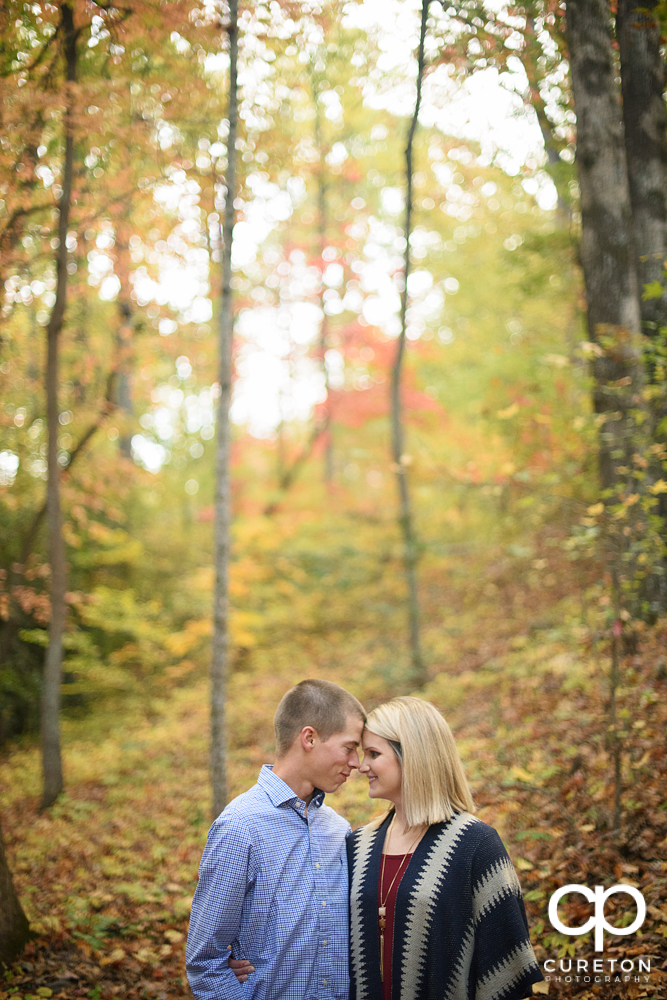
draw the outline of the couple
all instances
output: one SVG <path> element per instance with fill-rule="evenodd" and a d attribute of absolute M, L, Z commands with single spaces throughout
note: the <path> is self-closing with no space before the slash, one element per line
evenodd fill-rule
<path fill-rule="evenodd" d="M 192 908 L 186 959 L 189 983 L 198 1000 L 523 1000 L 542 977 L 531 946 L 519 882 L 498 833 L 472 815 L 473 802 L 453 736 L 446 722 L 432 705 L 414 697 L 395 698 L 366 715 L 362 705 L 345 690 L 326 680 L 305 680 L 285 694 L 275 714 L 276 764 L 262 767 L 257 784 L 231 802 L 210 828 Z M 335 792 L 356 768 L 369 779 L 369 796 L 391 802 L 390 811 L 351 834 L 349 824 L 323 801 L 325 792 Z"/>

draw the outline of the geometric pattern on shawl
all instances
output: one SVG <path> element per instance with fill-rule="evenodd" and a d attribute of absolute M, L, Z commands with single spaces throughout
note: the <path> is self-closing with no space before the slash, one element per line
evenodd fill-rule
<path fill-rule="evenodd" d="M 522 895 L 517 875 L 497 832 L 469 813 L 455 813 L 447 823 L 432 825 L 417 848 L 398 888 L 402 907 L 396 911 L 394 947 L 394 990 L 397 1000 L 516 1000 L 531 994 L 531 984 L 543 978 L 530 943 Z M 351 880 L 351 995 L 357 1000 L 381 1000 L 377 920 L 377 889 L 381 866 L 381 849 L 388 821 L 376 830 L 357 829 L 348 842 Z M 476 982 L 470 977 L 474 962 Z M 465 893 L 458 902 L 457 893 Z"/>
<path fill-rule="evenodd" d="M 473 913 L 476 924 L 495 904 L 498 900 L 504 896 L 513 894 L 520 897 L 522 892 L 514 867 L 508 857 L 495 862 L 488 872 L 473 889 Z"/>
<path fill-rule="evenodd" d="M 407 916 L 407 929 L 402 960 L 401 1000 L 418 1000 L 418 984 L 426 968 L 426 956 L 428 944 L 428 934 L 437 905 L 438 889 L 447 876 L 450 859 L 464 831 L 472 824 L 482 822 L 470 813 L 464 812 L 454 815 L 433 844 L 412 891 Z M 466 1000 L 464 992 L 460 1000 Z"/>
<path fill-rule="evenodd" d="M 368 981 L 364 973 L 367 963 L 364 959 L 364 953 L 361 910 L 358 904 L 361 887 L 371 855 L 373 844 L 378 831 L 363 827 L 355 841 L 353 875 L 350 891 L 350 927 L 351 961 L 357 984 L 357 1000 L 371 1000 Z"/>
<path fill-rule="evenodd" d="M 456 962 L 454 975 L 445 995 L 447 1000 L 467 1000 L 468 992 L 468 978 L 475 942 L 474 929 L 484 915 L 489 912 L 498 900 L 512 893 L 521 898 L 521 889 L 514 867 L 507 857 L 494 864 L 489 871 L 474 887 L 472 900 L 473 922 L 466 930 Z M 507 969 L 504 962 L 489 972 L 477 987 L 475 1000 L 486 1000 L 501 993 L 507 986 L 520 979 L 525 970 L 525 961 L 514 968 L 511 961 L 519 956 L 512 953 L 507 962 Z M 533 958 L 532 948 L 529 944 L 526 956 L 529 961 Z M 513 968 L 513 973 L 510 977 L 507 971 Z M 521 956 L 525 946 L 521 945 Z"/>
<path fill-rule="evenodd" d="M 526 967 L 534 963 L 534 952 L 529 942 L 524 942 L 516 947 L 507 957 L 485 975 L 478 984 L 474 1000 L 494 1000 L 520 981 L 525 975 Z"/>

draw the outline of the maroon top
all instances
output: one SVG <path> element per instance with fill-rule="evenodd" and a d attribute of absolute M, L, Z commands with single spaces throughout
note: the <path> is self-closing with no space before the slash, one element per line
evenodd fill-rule
<path fill-rule="evenodd" d="M 412 853 L 406 855 L 383 854 L 384 869 L 381 865 L 379 883 L 378 906 L 382 905 L 382 900 L 386 899 L 386 924 L 384 932 L 384 957 L 382 973 L 383 993 L 383 1000 L 391 1000 L 392 988 L 392 965 L 394 920 L 396 897 L 399 885 L 412 857 Z M 390 892 L 389 888 L 396 875 L 396 878 Z"/>

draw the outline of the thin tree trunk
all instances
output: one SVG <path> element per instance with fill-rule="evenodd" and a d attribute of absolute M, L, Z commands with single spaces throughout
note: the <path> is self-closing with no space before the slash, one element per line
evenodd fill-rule
<path fill-rule="evenodd" d="M 4 621 L 0 630 L 0 663 L 4 662 L 9 655 L 12 644 L 20 627 L 20 623 L 15 614 L 16 606 L 14 595 L 15 588 L 20 585 L 26 563 L 33 550 L 38 534 L 47 512 L 47 500 L 35 512 L 23 539 L 18 558 L 10 563 L 8 570 L 8 589 L 10 604 L 10 617 Z M 83 434 L 69 455 L 67 464 L 62 471 L 67 476 L 77 460 L 109 414 L 116 408 L 113 400 L 116 375 L 115 365 L 107 379 L 104 401 L 99 413 Z"/>
<path fill-rule="evenodd" d="M 425 57 L 424 52 L 429 0 L 422 0 L 422 4 L 415 106 L 408 132 L 405 153 L 406 191 L 404 232 L 406 244 L 405 248 L 400 313 L 400 330 L 390 384 L 391 443 L 399 497 L 399 511 L 398 520 L 403 539 L 403 560 L 408 592 L 408 613 L 411 660 L 414 682 L 421 687 L 428 679 L 420 645 L 420 618 L 417 575 L 417 542 L 413 519 L 408 482 L 408 465 L 404 449 L 404 431 L 401 394 L 402 386 L 402 370 L 406 345 L 408 293 L 408 281 L 411 265 L 411 254 L 410 243 L 413 203 L 413 147 L 421 101 Z"/>
<path fill-rule="evenodd" d="M 537 37 L 535 17 L 528 17 L 524 37 L 524 45 L 518 52 L 528 80 L 528 91 L 524 99 L 534 110 L 542 135 L 548 162 L 546 169 L 551 177 L 557 192 L 557 212 L 562 224 L 570 224 L 572 213 L 568 195 L 568 178 L 565 163 L 561 160 L 560 151 L 567 146 L 566 140 L 557 138 L 555 129 L 546 112 L 546 104 L 539 87 L 540 77 L 540 60 L 542 56 L 542 48 Z"/>
<path fill-rule="evenodd" d="M 325 309 L 323 272 L 325 267 L 323 255 L 327 242 L 328 219 L 327 208 L 327 198 L 328 188 L 325 173 L 325 155 L 321 125 L 321 111 L 318 99 L 318 94 L 314 89 L 315 119 L 315 137 L 319 158 L 317 177 L 317 201 L 318 219 L 317 224 L 321 266 L 320 285 L 320 306 L 322 313 L 318 349 L 326 392 L 325 411 L 318 432 L 325 435 L 324 476 L 325 483 L 330 484 L 333 478 L 333 447 L 331 433 L 331 418 L 329 394 L 330 390 L 326 360 L 329 332 L 329 319 Z"/>
<path fill-rule="evenodd" d="M 31 936 L 30 928 L 14 886 L 11 873 L 8 866 L 5 854 L 2 833 L 0 828 L 0 965 L 8 964 L 16 958 L 21 952 Z"/>
<path fill-rule="evenodd" d="M 47 328 L 47 355 L 46 378 L 48 445 L 47 514 L 49 534 L 49 556 L 51 572 L 51 615 L 49 627 L 49 641 L 45 658 L 41 705 L 43 792 L 41 805 L 44 809 L 53 803 L 63 788 L 59 719 L 62 666 L 62 637 L 65 625 L 67 577 L 60 497 L 61 470 L 58 459 L 59 412 L 58 395 L 59 367 L 59 341 L 65 313 L 68 281 L 66 243 L 71 206 L 74 152 L 73 124 L 72 120 L 73 98 L 69 84 L 76 81 L 76 36 L 71 3 L 63 3 L 61 9 L 61 26 L 66 74 L 65 152 L 64 156 L 62 190 L 58 207 L 58 232 L 59 244 L 56 262 L 56 299 Z"/>
<path fill-rule="evenodd" d="M 211 738 L 210 765 L 213 799 L 213 815 L 217 816 L 225 806 L 227 798 L 226 765 L 226 722 L 225 718 L 228 663 L 228 569 L 230 554 L 230 428 L 229 413 L 231 400 L 233 320 L 232 303 L 232 269 L 231 265 L 236 179 L 236 141 L 238 118 L 237 69 L 238 47 L 238 0 L 229 0 L 229 23 L 227 27 L 230 55 L 229 109 L 227 146 L 226 195 L 223 228 L 222 269 L 222 287 L 219 328 L 219 372 L 220 392 L 217 433 L 215 517 L 215 594 L 213 647 L 211 669 Z"/>
<path fill-rule="evenodd" d="M 295 481 L 300 470 L 310 457 L 318 441 L 324 436 L 325 440 L 324 465 L 324 482 L 329 485 L 333 479 L 333 446 L 331 434 L 331 416 L 329 396 L 330 389 L 326 359 L 326 353 L 329 341 L 329 318 L 324 309 L 325 304 L 324 293 L 326 289 L 323 280 L 324 263 L 323 252 L 327 244 L 328 221 L 327 210 L 327 194 L 328 188 L 325 175 L 325 151 L 321 127 L 321 113 L 318 101 L 318 90 L 316 81 L 311 79 L 312 90 L 315 112 L 315 141 L 319 156 L 319 166 L 317 174 L 317 231 L 321 264 L 319 302 L 322 313 L 317 349 L 327 397 L 322 414 L 314 419 L 309 435 L 298 454 L 288 466 L 284 460 L 283 422 L 278 427 L 279 466 L 278 489 L 280 495 L 269 502 L 263 510 L 264 516 L 272 516 L 278 510 L 283 496 Z"/>
<path fill-rule="evenodd" d="M 568 0 L 566 13 L 571 75 L 577 124 L 577 158 L 582 214 L 581 253 L 588 309 L 587 318 L 590 339 L 599 346 L 593 365 L 595 411 L 600 415 L 599 456 L 601 487 L 636 491 L 636 481 L 628 476 L 634 452 L 641 450 L 635 412 L 642 408 L 643 364 L 639 337 L 640 327 L 639 303 L 632 245 L 632 223 L 619 95 L 615 75 L 608 7 L 604 0 Z"/>
<path fill-rule="evenodd" d="M 622 620 L 620 616 L 621 604 L 619 580 L 619 574 L 617 568 L 617 553 L 612 552 L 611 558 L 612 562 L 611 570 L 612 580 L 612 601 L 614 609 L 614 621 L 612 629 L 611 650 L 611 663 L 609 681 L 610 686 L 609 709 L 609 725 L 608 738 L 611 743 L 611 757 L 614 769 L 614 796 L 613 829 L 619 833 L 621 827 L 622 775 L 621 758 L 622 742 L 619 730 L 617 710 L 617 695 L 621 680 L 621 663 L 620 650 L 622 631 Z"/>
<path fill-rule="evenodd" d="M 666 117 L 663 96 L 665 77 L 660 48 L 660 23 L 655 14 L 656 0 L 637 6 L 637 0 L 619 0 L 616 23 L 620 57 L 626 154 L 632 215 L 636 269 L 640 294 L 649 283 L 656 290 L 662 287 L 662 292 L 640 299 L 642 333 L 655 342 L 660 342 L 660 330 L 667 326 L 667 294 L 664 277 L 664 264 L 667 257 L 667 221 L 665 153 Z M 646 377 L 653 386 L 650 402 L 652 435 L 662 441 L 667 439 L 661 424 L 667 414 L 664 379 L 649 348 Z M 667 605 L 667 588 L 664 576 L 653 573 L 646 583 L 645 596 L 655 614 L 662 613 Z M 658 496 L 657 510 L 663 519 L 663 537 L 667 520 L 667 493 Z M 660 461 L 655 461 L 650 473 L 653 480 L 662 479 L 663 472 Z"/>
<path fill-rule="evenodd" d="M 34 171 L 39 162 L 37 150 L 42 132 L 44 126 L 43 113 L 38 111 L 29 129 L 33 134 L 26 144 L 21 156 L 17 157 L 17 164 L 21 162 L 24 168 L 19 175 L 19 179 L 14 191 L 18 204 L 11 212 L 0 232 L 0 288 L 4 289 L 8 270 L 13 260 L 13 251 L 23 236 L 26 222 L 33 215 L 45 210 L 45 205 L 32 205 L 28 203 L 41 182 Z M 0 109 L 0 129 L 4 130 L 6 126 L 2 119 L 2 113 Z"/>
<path fill-rule="evenodd" d="M 117 338 L 117 359 L 114 398 L 115 404 L 122 414 L 121 431 L 118 444 L 120 453 L 127 459 L 132 459 L 132 419 L 134 411 L 132 393 L 132 346 L 134 331 L 133 312 L 129 279 L 130 264 L 125 219 L 119 219 L 116 243 L 117 255 L 117 273 L 120 283 L 120 289 L 117 302 L 119 323 Z"/>

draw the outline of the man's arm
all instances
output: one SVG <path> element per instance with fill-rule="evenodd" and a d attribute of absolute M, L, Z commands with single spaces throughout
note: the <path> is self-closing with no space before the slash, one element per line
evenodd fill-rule
<path fill-rule="evenodd" d="M 199 881 L 192 904 L 186 955 L 186 965 L 189 984 L 197 1000 L 241 1000 L 243 993 L 242 987 L 227 963 L 231 955 L 229 947 L 236 939 L 239 932 L 243 904 L 247 890 L 254 882 L 254 861 L 251 837 L 247 822 L 233 814 L 223 813 L 211 827 L 199 870 Z"/>

